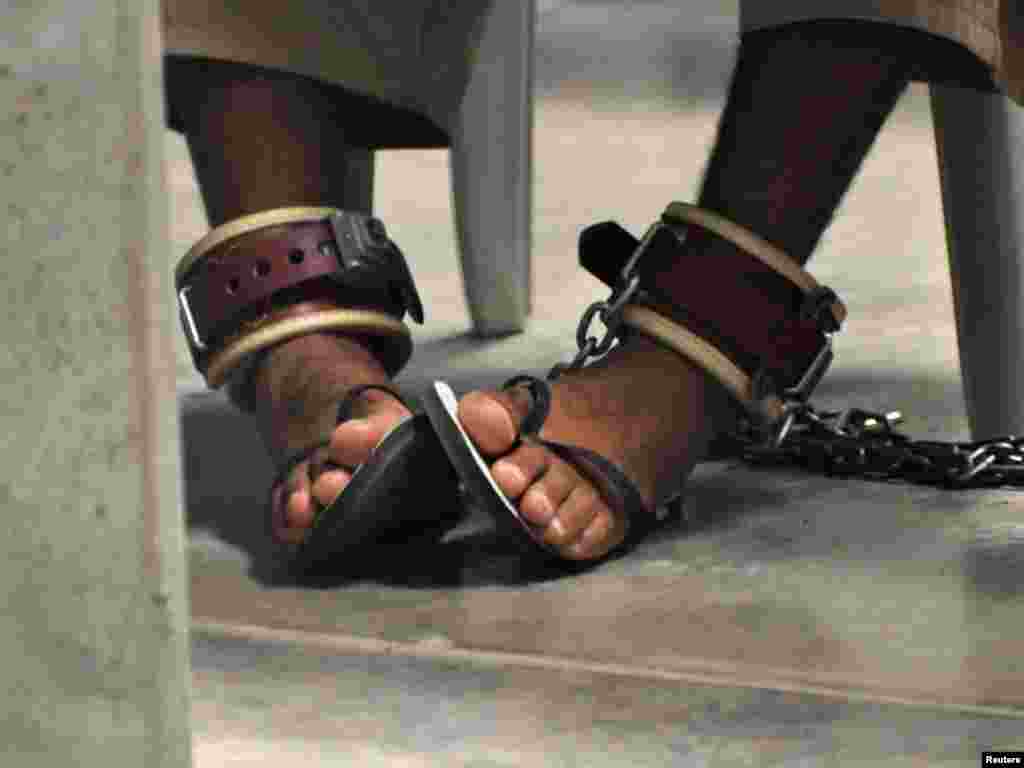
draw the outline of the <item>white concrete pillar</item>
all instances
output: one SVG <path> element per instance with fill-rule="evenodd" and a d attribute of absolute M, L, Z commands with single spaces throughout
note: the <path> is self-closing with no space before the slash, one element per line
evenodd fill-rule
<path fill-rule="evenodd" d="M 189 764 L 187 608 L 172 335 L 173 325 L 162 151 L 163 113 L 158 0 L 39 0 L 0 5 L 0 332 L 0 603 L 0 766 L 115 766 L 180 768 Z"/>

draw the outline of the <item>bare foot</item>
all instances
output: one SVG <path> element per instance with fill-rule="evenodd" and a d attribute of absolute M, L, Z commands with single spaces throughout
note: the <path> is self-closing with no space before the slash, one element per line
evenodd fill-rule
<path fill-rule="evenodd" d="M 553 386 L 551 412 L 539 436 L 545 439 L 590 448 L 619 466 L 634 483 L 649 509 L 673 496 L 706 451 L 711 437 L 730 423 L 723 389 L 692 364 L 638 334 L 616 347 L 608 356 L 592 366 L 562 376 Z M 588 560 L 603 556 L 623 541 L 626 531 L 625 521 L 617 519 L 592 485 L 571 466 L 529 439 L 512 451 L 520 422 L 527 413 L 531 396 L 522 387 L 502 392 L 470 392 L 460 400 L 458 415 L 465 429 L 483 455 L 493 461 L 492 474 L 499 487 L 518 507 L 523 517 L 543 532 L 543 539 L 570 560 Z"/>
<path fill-rule="evenodd" d="M 282 466 L 287 458 L 330 436 L 330 444 L 294 468 L 282 485 L 275 489 L 271 503 L 273 533 L 279 541 L 290 544 L 301 543 L 312 523 L 318 506 L 328 506 L 351 480 L 351 472 L 330 465 L 354 468 L 365 462 L 374 449 L 392 428 L 411 415 L 407 408 L 386 392 L 371 390 L 360 395 L 354 405 L 352 419 L 335 426 L 338 405 L 348 391 L 362 384 L 389 384 L 386 373 L 367 348 L 356 340 L 332 335 L 315 334 L 293 340 L 274 349 L 262 363 L 253 379 L 248 397 L 255 403 L 260 431 L 277 464 Z"/>

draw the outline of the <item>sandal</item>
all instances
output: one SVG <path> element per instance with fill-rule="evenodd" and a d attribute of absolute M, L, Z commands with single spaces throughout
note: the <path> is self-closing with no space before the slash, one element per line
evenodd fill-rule
<path fill-rule="evenodd" d="M 711 211 L 674 202 L 640 240 L 611 221 L 587 227 L 580 237 L 580 265 L 614 289 L 610 298 L 590 305 L 576 330 L 579 351 L 572 363 L 556 365 L 548 375 L 548 381 L 608 352 L 617 339 L 639 332 L 704 369 L 723 386 L 744 416 L 771 443 L 783 439 L 798 406 L 808 398 L 832 361 L 831 335 L 846 317 L 846 308 L 831 289 L 820 285 L 781 250 L 749 231 Z M 627 531 L 623 542 L 603 557 L 581 563 L 585 568 L 631 549 L 661 521 L 655 510 L 647 509 L 634 484 L 612 462 L 588 449 L 539 439 L 538 435 L 549 412 L 551 397 L 549 383 L 531 376 L 516 376 L 504 388 L 526 385 L 533 400 L 516 442 L 531 439 L 577 469 L 592 484 Z M 558 559 L 561 566 L 581 564 L 561 557 L 500 490 L 490 474 L 489 468 L 458 420 L 456 396 L 446 383 L 436 381 L 424 400 L 425 411 L 465 488 L 492 515 L 500 529 L 510 532 L 534 554 Z M 695 279 L 670 297 L 660 290 L 659 272 L 678 258 L 700 259 L 681 247 L 693 230 L 729 241 L 737 247 L 736 255 L 694 263 Z M 588 335 L 595 316 L 608 328 L 601 340 Z M 681 511 L 681 496 L 669 504 L 669 512 Z"/>
<path fill-rule="evenodd" d="M 421 413 L 403 420 L 384 436 L 364 463 L 354 468 L 327 462 L 319 472 L 339 467 L 352 473 L 350 482 L 329 505 L 319 506 L 307 535 L 295 549 L 288 564 L 289 571 L 302 580 L 328 571 L 350 572 L 380 547 L 413 542 L 428 544 L 437 542 L 464 518 L 459 489 L 459 481 L 426 416 Z M 282 485 L 292 470 L 331 442 L 323 440 L 290 457 L 279 470 L 271 490 L 271 516 L 278 516 L 283 513 Z M 408 407 L 398 392 L 384 385 L 364 385 L 352 389 L 339 404 L 336 425 L 350 420 L 354 403 L 362 393 L 371 390 L 387 392 Z"/>
<path fill-rule="evenodd" d="M 212 389 L 227 385 L 234 403 L 245 411 L 254 408 L 246 398 L 248 379 L 265 352 L 277 345 L 310 333 L 342 333 L 364 341 L 390 378 L 404 366 L 412 352 L 411 334 L 402 319 L 407 314 L 422 324 L 423 308 L 405 258 L 380 221 L 364 214 L 323 207 L 290 207 L 259 212 L 220 225 L 196 243 L 176 266 L 175 281 L 181 324 L 195 365 Z M 354 469 L 351 481 L 333 503 L 317 511 L 311 532 L 297 548 L 289 565 L 301 576 L 329 567 L 346 568 L 372 544 L 410 539 L 438 539 L 459 520 L 461 507 L 457 477 L 449 466 L 426 417 L 420 415 L 404 420 L 385 436 L 364 464 Z M 308 459 L 328 442 L 323 441 L 287 459 L 271 491 L 271 520 L 284 509 L 280 503 L 282 479 L 299 463 Z M 337 424 L 349 419 L 356 397 L 370 389 L 382 389 L 401 401 L 401 396 L 386 386 L 355 387 L 340 403 Z M 296 313 L 295 305 L 314 300 L 333 308 Z M 423 499 L 423 489 L 430 489 L 430 499 Z"/>
<path fill-rule="evenodd" d="M 563 567 L 575 569 L 588 568 L 631 549 L 660 522 L 655 512 L 645 505 L 638 490 L 620 468 L 602 456 L 586 448 L 541 439 L 539 434 L 550 411 L 551 393 L 548 382 L 532 376 L 519 375 L 506 382 L 502 389 L 525 385 L 531 396 L 531 404 L 512 450 L 524 441 L 532 441 L 544 447 L 571 465 L 596 488 L 614 515 L 626 525 L 625 540 L 603 557 L 581 561 L 567 560 L 553 547 L 543 540 L 541 531 L 523 518 L 513 502 L 502 492 L 491 475 L 487 464 L 457 418 L 458 401 L 455 392 L 444 382 L 436 381 L 424 397 L 424 409 L 448 458 L 469 494 L 482 505 L 502 531 L 513 536 L 528 553 L 556 561 Z"/>

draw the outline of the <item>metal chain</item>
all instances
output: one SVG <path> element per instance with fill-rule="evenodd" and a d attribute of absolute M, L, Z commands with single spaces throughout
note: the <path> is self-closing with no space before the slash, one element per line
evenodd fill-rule
<path fill-rule="evenodd" d="M 732 453 L 751 465 L 796 466 L 830 475 L 880 480 L 901 479 L 912 483 L 951 488 L 971 488 L 1005 486 L 1024 486 L 1024 438 L 1010 436 L 975 442 L 915 441 L 892 428 L 903 419 L 899 412 L 879 413 L 857 408 L 829 412 L 817 410 L 804 399 L 787 397 L 784 402 L 785 414 L 781 421 L 769 429 L 747 422 L 725 440 Z M 576 336 L 578 351 L 571 362 L 554 365 L 546 377 L 551 381 L 609 352 L 622 330 L 622 309 L 639 290 L 638 259 L 656 229 L 651 227 L 624 268 L 609 299 L 589 304 L 578 325 Z M 607 328 L 600 339 L 590 333 L 595 317 Z"/>
<path fill-rule="evenodd" d="M 656 222 L 647 231 L 622 269 L 612 293 L 607 300 L 592 303 L 584 313 L 577 328 L 576 338 L 578 350 L 572 362 L 555 364 L 549 372 L 547 377 L 549 381 L 553 381 L 566 372 L 582 368 L 590 358 L 602 357 L 609 352 L 616 339 L 622 335 L 622 310 L 639 290 L 640 277 L 637 271 L 638 261 L 662 226 Z M 590 328 L 596 316 L 605 325 L 606 331 L 600 340 L 590 334 Z"/>
<path fill-rule="evenodd" d="M 915 441 L 892 428 L 903 419 L 899 412 L 879 413 L 852 407 L 843 411 L 819 412 L 809 404 L 800 404 L 791 410 L 788 428 L 779 440 L 765 442 L 762 433 L 747 424 L 732 437 L 738 444 L 738 456 L 750 465 L 795 466 L 829 475 L 881 480 L 904 480 L 912 483 L 955 489 L 1009 486 L 1024 487 L 1024 438 L 1010 436 L 974 442 Z"/>
<path fill-rule="evenodd" d="M 559 363 L 552 367 L 547 377 L 549 381 L 553 381 L 566 372 L 579 369 L 584 366 L 589 359 L 601 357 L 608 353 L 622 330 L 622 309 L 638 290 L 640 277 L 632 271 L 635 263 L 632 259 L 624 270 L 616 287 L 608 300 L 591 303 L 585 311 L 577 327 L 576 338 L 578 351 L 570 363 Z M 601 340 L 589 333 L 595 317 L 604 324 L 606 329 Z"/>

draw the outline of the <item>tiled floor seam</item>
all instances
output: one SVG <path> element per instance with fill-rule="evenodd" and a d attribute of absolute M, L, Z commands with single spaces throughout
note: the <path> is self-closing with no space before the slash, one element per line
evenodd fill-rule
<path fill-rule="evenodd" d="M 343 634 L 335 634 L 193 619 L 191 631 L 219 637 L 304 646 L 323 652 L 458 661 L 496 667 L 523 667 L 665 682 L 675 682 L 724 688 L 765 690 L 818 696 L 847 702 L 901 706 L 906 708 L 987 718 L 1024 719 L 1024 710 L 1011 707 L 939 701 L 922 697 L 890 695 L 822 685 L 796 683 L 777 677 L 758 678 L 742 674 L 743 668 L 737 664 L 733 672 L 717 671 L 677 670 L 574 659 L 536 654 L 488 651 L 444 646 L 440 644 L 403 642 Z M 724 666 L 719 663 L 709 661 L 708 666 Z"/>

